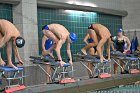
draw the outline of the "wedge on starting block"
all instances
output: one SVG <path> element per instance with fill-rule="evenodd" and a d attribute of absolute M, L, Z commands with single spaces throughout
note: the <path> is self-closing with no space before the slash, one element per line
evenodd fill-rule
<path fill-rule="evenodd" d="M 110 78 L 112 75 L 108 73 L 101 73 L 99 76 L 99 78 Z"/>
<path fill-rule="evenodd" d="M 10 93 L 21 90 L 26 89 L 26 86 L 22 85 L 23 86 L 18 86 L 10 88 L 6 90 L 5 89 L 5 93 Z"/>
<path fill-rule="evenodd" d="M 75 79 L 71 78 L 65 78 L 61 80 L 60 79 L 59 83 L 62 84 L 75 83 L 76 82 Z"/>
<path fill-rule="evenodd" d="M 140 74 L 140 70 L 134 69 L 132 69 L 128 72 L 131 74 Z"/>

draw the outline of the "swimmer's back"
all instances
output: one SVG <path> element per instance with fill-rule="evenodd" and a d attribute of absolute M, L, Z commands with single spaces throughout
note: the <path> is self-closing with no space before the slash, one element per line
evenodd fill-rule
<path fill-rule="evenodd" d="M 5 32 L 12 34 L 14 34 L 19 33 L 19 32 L 15 26 L 10 22 L 4 19 L 0 19 L 0 32 L 3 34 L 7 33 Z"/>
<path fill-rule="evenodd" d="M 107 27 L 103 26 L 105 25 L 97 24 L 93 24 L 93 27 L 97 35 L 98 35 L 102 38 L 109 38 L 111 36 L 110 32 Z"/>

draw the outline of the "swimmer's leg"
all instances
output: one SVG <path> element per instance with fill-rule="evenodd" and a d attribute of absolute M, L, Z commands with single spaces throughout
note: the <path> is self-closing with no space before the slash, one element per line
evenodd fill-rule
<path fill-rule="evenodd" d="M 12 59 L 12 41 L 11 40 L 8 42 L 7 42 L 6 46 L 7 44 L 6 48 L 7 58 L 8 56 L 7 60 L 8 58 L 8 62 L 7 66 L 17 69 L 19 69 L 15 66 L 14 66 L 11 59 Z"/>

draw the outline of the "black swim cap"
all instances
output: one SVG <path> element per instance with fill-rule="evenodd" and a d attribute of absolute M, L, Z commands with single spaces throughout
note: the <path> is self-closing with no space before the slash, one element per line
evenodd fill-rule
<path fill-rule="evenodd" d="M 25 44 L 25 40 L 21 37 L 17 37 L 15 41 L 16 45 L 18 48 L 22 48 Z"/>

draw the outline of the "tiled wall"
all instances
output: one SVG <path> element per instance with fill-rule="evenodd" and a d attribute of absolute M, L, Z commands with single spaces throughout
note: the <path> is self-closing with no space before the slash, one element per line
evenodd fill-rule
<path fill-rule="evenodd" d="M 4 4 L 0 3 L 0 19 L 5 19 L 10 21 L 13 22 L 12 9 L 12 5 L 6 4 Z M 6 50 L 5 52 L 6 48 L 4 47 L 1 52 L 1 53 L 3 60 L 6 60 L 7 59 L 6 54 Z M 13 59 L 14 61 L 14 57 L 13 55 Z"/>
<path fill-rule="evenodd" d="M 102 14 L 91 12 L 74 11 L 64 10 L 52 9 L 42 8 L 38 8 L 38 23 L 39 45 L 39 53 L 41 53 L 41 46 L 42 32 L 41 30 L 42 26 L 47 25 L 45 24 L 58 23 L 63 25 L 70 31 L 68 32 L 73 32 L 77 33 L 79 37 L 77 42 L 73 43 L 71 46 L 72 53 L 76 53 L 79 52 L 82 47 L 84 47 L 83 39 L 85 36 L 87 32 L 87 27 L 92 23 L 100 23 L 108 27 L 112 34 L 115 35 L 118 28 L 122 26 L 122 18 L 118 16 L 115 16 Z M 67 57 L 66 52 L 65 44 L 62 48 L 62 52 L 60 53 L 63 55 L 63 59 L 65 56 L 65 58 Z"/>

